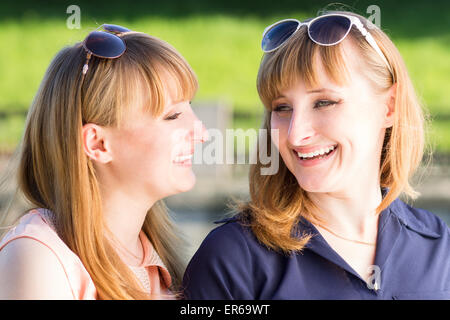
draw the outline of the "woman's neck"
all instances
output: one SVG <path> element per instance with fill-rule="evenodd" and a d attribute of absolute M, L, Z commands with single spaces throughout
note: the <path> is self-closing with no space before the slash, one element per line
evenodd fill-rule
<path fill-rule="evenodd" d="M 134 195 L 133 197 L 122 190 L 118 189 L 102 190 L 102 206 L 105 222 L 107 227 L 114 237 L 113 241 L 123 249 L 137 257 L 142 257 L 142 247 L 139 236 L 148 211 L 152 207 L 153 202 L 141 200 Z"/>
<path fill-rule="evenodd" d="M 376 213 L 376 209 L 382 200 L 382 194 L 378 183 L 371 187 L 354 186 L 354 187 L 341 192 L 319 193 L 309 193 L 311 200 L 320 208 L 319 217 L 323 222 L 323 225 L 341 235 L 356 239 L 372 239 L 376 237 L 378 222 L 378 216 Z"/>

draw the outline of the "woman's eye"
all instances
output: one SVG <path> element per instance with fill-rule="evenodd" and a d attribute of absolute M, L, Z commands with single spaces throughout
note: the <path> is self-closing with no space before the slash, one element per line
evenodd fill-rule
<path fill-rule="evenodd" d="M 325 107 L 333 105 L 335 105 L 337 102 L 329 100 L 320 100 L 315 103 L 314 108 L 318 108 Z"/>
<path fill-rule="evenodd" d="M 289 112 L 293 109 L 289 106 L 285 105 L 277 105 L 279 106 L 274 106 L 276 107 L 272 110 L 275 112 L 280 113 L 284 113 Z"/>
<path fill-rule="evenodd" d="M 181 113 L 182 112 L 179 112 L 175 113 L 165 118 L 165 120 L 174 120 L 178 118 Z"/>

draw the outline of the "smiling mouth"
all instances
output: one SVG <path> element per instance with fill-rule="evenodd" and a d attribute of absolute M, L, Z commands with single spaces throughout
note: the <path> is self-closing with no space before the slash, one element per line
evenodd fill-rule
<path fill-rule="evenodd" d="M 308 161 L 312 160 L 321 159 L 325 158 L 332 154 L 338 147 L 338 145 L 335 145 L 330 147 L 323 149 L 318 150 L 314 152 L 308 153 L 301 153 L 294 150 L 294 152 L 299 159 L 304 161 Z"/>
<path fill-rule="evenodd" d="M 193 154 L 191 154 L 187 155 L 178 156 L 174 159 L 174 163 L 181 163 L 179 164 L 185 163 L 189 161 L 193 158 Z"/>

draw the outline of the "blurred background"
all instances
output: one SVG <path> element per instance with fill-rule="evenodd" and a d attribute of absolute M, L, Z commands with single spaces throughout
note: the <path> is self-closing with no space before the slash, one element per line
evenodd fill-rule
<path fill-rule="evenodd" d="M 188 60 L 199 78 L 200 88 L 192 105 L 207 128 L 240 128 L 244 129 L 259 128 L 263 109 L 256 90 L 256 76 L 261 56 L 260 43 L 262 32 L 266 26 L 281 19 L 290 18 L 304 19 L 315 15 L 325 8 L 350 10 L 367 17 L 372 14 L 366 10 L 371 4 L 380 7 L 380 27 L 388 34 L 400 50 L 407 65 L 412 79 L 425 108 L 431 115 L 432 123 L 427 132 L 427 140 L 433 152 L 432 164 L 420 169 L 414 181 L 422 196 L 412 204 L 432 211 L 450 223 L 450 100 L 448 96 L 450 89 L 450 2 L 445 0 L 424 1 L 420 0 L 395 1 L 355 0 L 329 6 L 330 1 L 279 0 L 275 1 L 259 0 L 245 1 L 241 0 L 125 1 L 72 1 L 1 1 L 0 6 L 0 133 L 0 174 L 8 170 L 6 166 L 21 137 L 27 110 L 50 61 L 62 47 L 83 40 L 88 33 L 104 23 L 112 23 L 153 35 L 169 42 Z M 190 255 L 197 249 L 201 241 L 214 226 L 213 222 L 225 216 L 228 210 L 227 205 L 237 199 L 245 200 L 248 195 L 248 164 L 240 165 L 193 166 L 198 178 L 196 187 L 192 191 L 171 197 L 166 201 L 176 221 L 184 231 L 191 245 Z M 69 29 L 68 19 L 74 12 L 66 12 L 70 4 L 80 7 L 80 28 Z M 4 206 L 11 190 L 5 190 L 0 196 L 0 207 Z M 248 146 L 255 142 L 249 137 Z"/>

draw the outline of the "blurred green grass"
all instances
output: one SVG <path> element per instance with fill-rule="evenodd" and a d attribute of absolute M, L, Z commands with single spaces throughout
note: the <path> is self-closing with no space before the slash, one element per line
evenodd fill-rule
<path fill-rule="evenodd" d="M 40 7 L 36 3 L 28 1 L 14 3 L 0 4 L 0 42 L 6 44 L 0 52 L 0 114 L 8 115 L 0 118 L 0 150 L 11 148 L 19 141 L 23 127 L 24 116 L 7 114 L 19 111 L 26 112 L 48 65 L 53 57 L 62 47 L 82 40 L 88 32 L 105 22 L 124 25 L 131 29 L 144 32 L 166 40 L 184 55 L 198 75 L 200 86 L 196 99 L 201 100 L 219 99 L 228 102 L 240 116 L 235 118 L 234 128 L 258 127 L 262 107 L 256 91 L 256 75 L 262 54 L 259 48 L 261 33 L 265 26 L 279 19 L 288 17 L 305 18 L 313 15 L 329 2 L 323 1 L 311 3 L 283 0 L 274 3 L 267 1 L 251 1 L 243 3 L 236 1 L 224 1 L 210 2 L 205 0 L 189 1 L 164 2 L 138 1 L 131 4 L 116 2 L 80 2 L 82 14 L 81 29 L 70 30 L 66 26 L 66 7 L 72 3 L 51 1 Z M 382 27 L 396 44 L 404 58 L 419 95 L 435 120 L 429 137 L 439 152 L 450 152 L 450 101 L 447 96 L 450 90 L 450 3 L 446 1 L 425 2 L 427 1 L 379 1 L 382 15 Z M 365 9 L 371 2 L 365 1 L 346 1 L 353 9 L 366 16 Z"/>

